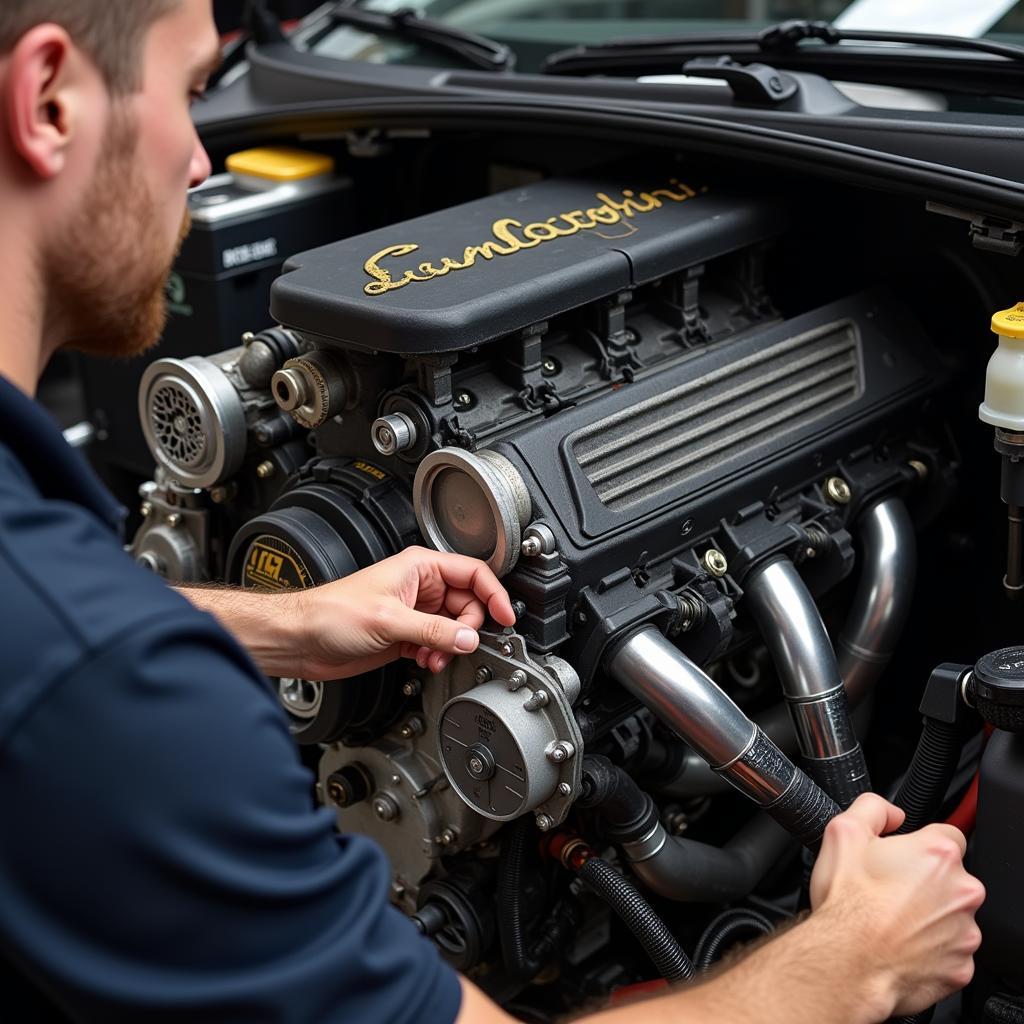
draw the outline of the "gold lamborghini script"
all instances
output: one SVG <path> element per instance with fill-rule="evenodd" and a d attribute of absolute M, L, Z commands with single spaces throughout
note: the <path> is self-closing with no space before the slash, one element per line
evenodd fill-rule
<path fill-rule="evenodd" d="M 614 199 L 602 191 L 594 196 L 601 204 L 587 209 L 577 209 L 550 217 L 545 220 L 527 224 L 513 218 L 501 218 L 491 224 L 491 238 L 480 244 L 465 247 L 461 259 L 442 257 L 438 263 L 422 262 L 414 269 L 406 270 L 396 281 L 389 270 L 379 264 L 384 260 L 405 257 L 419 250 L 419 245 L 409 243 L 389 246 L 373 254 L 364 264 L 364 270 L 374 280 L 364 286 L 364 292 L 371 296 L 380 295 L 403 287 L 410 283 L 426 281 L 472 267 L 478 258 L 490 260 L 497 256 L 508 256 L 558 238 L 623 223 L 640 214 L 646 214 L 667 204 L 683 202 L 707 191 L 706 187 L 695 190 L 673 178 L 669 180 L 671 186 L 638 193 L 631 189 L 622 190 L 620 199 Z"/>

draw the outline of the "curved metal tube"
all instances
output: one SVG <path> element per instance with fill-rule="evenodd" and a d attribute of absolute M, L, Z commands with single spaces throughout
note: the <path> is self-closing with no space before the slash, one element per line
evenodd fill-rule
<path fill-rule="evenodd" d="M 887 497 L 866 509 L 858 519 L 862 566 L 858 587 L 837 643 L 838 666 L 850 706 L 857 707 L 866 698 L 891 657 L 904 627 L 911 607 L 917 558 L 915 533 L 905 503 L 899 497 Z M 683 797 L 727 791 L 727 785 L 696 753 L 688 752 L 677 778 L 659 789 L 667 795 Z M 798 749 L 787 705 L 779 704 L 754 715 L 754 721 L 784 752 L 793 753 Z"/>
<path fill-rule="evenodd" d="M 650 890 L 665 898 L 680 901 L 711 902 L 731 902 L 749 895 L 778 861 L 795 845 L 789 833 L 768 816 L 759 814 L 742 828 L 722 848 L 682 837 L 670 836 L 658 822 L 648 835 L 636 841 L 620 844 L 633 872 Z"/>
<path fill-rule="evenodd" d="M 609 674 L 657 715 L 737 789 L 752 799 L 807 846 L 816 849 L 827 821 L 839 811 L 835 803 L 778 749 L 717 684 L 653 627 L 649 625 L 624 641 L 609 657 L 607 667 Z"/>
<path fill-rule="evenodd" d="M 877 502 L 862 514 L 859 521 L 863 566 L 854 600 L 837 642 L 839 668 L 851 706 L 856 706 L 870 690 L 892 656 L 909 614 L 912 601 L 917 561 L 916 538 L 908 511 L 902 499 L 891 497 Z"/>
<path fill-rule="evenodd" d="M 791 560 L 778 558 L 751 574 L 745 583 L 746 599 L 776 665 L 802 753 L 811 775 L 844 806 L 870 787 L 865 759 L 850 718 L 846 695 L 830 639 L 811 595 Z"/>

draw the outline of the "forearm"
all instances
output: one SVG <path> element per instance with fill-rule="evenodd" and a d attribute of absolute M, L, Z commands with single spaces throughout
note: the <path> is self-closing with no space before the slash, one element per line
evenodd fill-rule
<path fill-rule="evenodd" d="M 301 595 L 294 593 L 275 593 L 248 591 L 240 588 L 199 586 L 174 588 L 196 607 L 215 616 L 249 653 L 261 670 L 269 676 L 292 676 L 301 674 L 301 666 L 296 662 L 295 651 L 302 646 L 301 633 L 305 619 L 301 605 Z"/>
<path fill-rule="evenodd" d="M 677 1024 L 748 1024 L 753 1018 L 764 1024 L 869 1024 L 887 1019 L 892 1000 L 881 972 L 870 968 L 870 951 L 854 950 L 845 938 L 843 923 L 818 913 L 796 925 L 778 937 L 759 946 L 731 968 L 717 973 L 705 982 L 682 987 L 671 995 L 634 1005 L 627 1005 L 584 1018 L 579 1024 Z"/>

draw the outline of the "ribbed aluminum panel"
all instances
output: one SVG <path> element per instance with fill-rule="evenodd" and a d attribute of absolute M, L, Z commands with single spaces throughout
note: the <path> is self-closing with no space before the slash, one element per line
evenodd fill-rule
<path fill-rule="evenodd" d="M 778 445 L 786 435 L 831 414 L 862 395 L 863 381 L 858 331 L 852 320 L 842 320 L 810 330 L 698 377 L 601 420 L 578 432 L 571 443 L 575 458 L 602 502 L 611 509 L 626 509 L 637 502 L 686 485 L 687 481 L 731 459 L 756 455 L 759 449 Z"/>

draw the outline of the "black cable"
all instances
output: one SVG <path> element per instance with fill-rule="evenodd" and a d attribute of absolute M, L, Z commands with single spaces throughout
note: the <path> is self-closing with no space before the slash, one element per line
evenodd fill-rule
<path fill-rule="evenodd" d="M 601 858 L 591 856 L 578 871 L 579 877 L 608 904 L 640 943 L 662 976 L 670 981 L 683 981 L 692 979 L 695 973 L 692 963 L 662 920 L 635 887 Z"/>
<path fill-rule="evenodd" d="M 896 832 L 903 834 L 915 831 L 934 820 L 956 771 L 961 749 L 961 733 L 956 725 L 926 717 L 919 740 L 908 771 L 894 798 L 894 803 L 905 811 L 906 819 Z"/>
<path fill-rule="evenodd" d="M 523 893 L 523 860 L 529 832 L 532 827 L 532 820 L 527 816 L 523 816 L 508 826 L 502 841 L 499 858 L 498 875 L 498 927 L 500 944 L 504 966 L 515 978 L 527 973 L 529 966 L 522 905 Z"/>
<path fill-rule="evenodd" d="M 717 916 L 707 927 L 698 941 L 693 960 L 695 968 L 699 971 L 706 971 L 713 965 L 727 946 L 739 936 L 748 935 L 759 936 L 770 935 L 775 929 L 773 923 L 764 915 L 754 910 L 743 908 L 732 908 Z"/>

